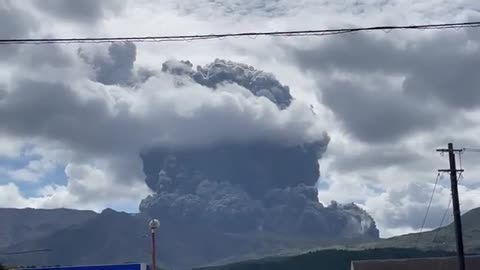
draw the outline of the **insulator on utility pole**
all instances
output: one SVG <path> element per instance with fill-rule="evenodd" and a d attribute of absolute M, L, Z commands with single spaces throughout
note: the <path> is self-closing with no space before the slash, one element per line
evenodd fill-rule
<path fill-rule="evenodd" d="M 460 153 L 464 150 L 460 149 L 454 149 L 452 143 L 449 143 L 447 149 L 437 149 L 437 152 L 448 152 L 449 158 L 450 169 L 439 170 L 439 172 L 448 172 L 450 175 L 451 184 L 452 200 L 453 211 L 455 230 L 458 260 L 459 270 L 465 270 L 465 262 L 463 241 L 463 237 L 461 220 L 461 216 L 458 192 L 458 185 L 457 172 L 463 172 L 463 169 L 457 170 L 456 167 L 455 156 L 455 152 Z"/>

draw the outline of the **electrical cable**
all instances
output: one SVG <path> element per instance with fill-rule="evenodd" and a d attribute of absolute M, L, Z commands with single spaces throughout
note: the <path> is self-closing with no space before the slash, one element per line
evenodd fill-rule
<path fill-rule="evenodd" d="M 336 35 L 356 32 L 373 31 L 380 31 L 389 32 L 393 30 L 427 30 L 450 29 L 476 28 L 480 27 L 480 22 L 461 22 L 459 23 L 427 24 L 415 25 L 378 26 L 349 28 L 328 29 L 308 30 L 284 31 L 256 32 L 249 32 L 205 34 L 187 35 L 144 36 L 110 37 L 96 37 L 62 38 L 27 38 L 5 39 L 0 39 L 0 45 L 25 44 L 34 44 L 36 45 L 58 43 L 62 44 L 79 43 L 101 43 L 124 42 L 164 42 L 193 41 L 198 40 L 221 39 L 229 37 L 247 37 L 254 38 L 262 36 L 276 36 L 280 37 L 303 36 L 317 36 Z"/>
<path fill-rule="evenodd" d="M 417 235 L 416 241 L 415 242 L 415 246 L 417 246 L 420 236 L 425 226 L 426 222 L 433 199 L 436 189 L 439 180 L 441 175 L 440 171 L 437 175 L 435 182 L 430 198 L 425 214 L 422 223 L 421 228 Z"/>

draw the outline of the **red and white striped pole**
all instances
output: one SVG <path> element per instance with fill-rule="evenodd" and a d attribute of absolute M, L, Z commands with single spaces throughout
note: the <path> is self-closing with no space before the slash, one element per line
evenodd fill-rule
<path fill-rule="evenodd" d="M 151 253 L 152 259 L 152 269 L 150 270 L 157 270 L 156 257 L 156 248 L 155 233 L 156 229 L 160 226 L 160 224 L 159 220 L 155 219 L 151 219 L 149 223 L 149 226 L 151 230 L 151 249 L 152 255 Z"/>

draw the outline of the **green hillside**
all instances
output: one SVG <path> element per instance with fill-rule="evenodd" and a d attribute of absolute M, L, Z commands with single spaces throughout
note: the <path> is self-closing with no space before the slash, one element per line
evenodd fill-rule
<path fill-rule="evenodd" d="M 385 239 L 375 242 L 358 245 L 349 247 L 364 248 L 384 248 L 389 247 L 412 248 L 416 247 L 422 249 L 440 249 L 444 250 L 455 251 L 456 245 L 453 223 L 444 227 L 430 231 L 410 234 Z M 476 208 L 462 215 L 462 224 L 464 240 L 464 245 L 466 253 L 480 253 L 480 208 Z"/>
<path fill-rule="evenodd" d="M 199 268 L 196 270 L 286 270 L 299 269 L 306 270 L 320 270 L 324 269 L 329 270 L 349 270 L 351 261 L 356 260 L 382 259 L 393 258 L 408 258 L 431 257 L 451 256 L 454 253 L 443 251 L 425 251 L 413 249 L 384 248 L 386 249 L 374 249 L 357 251 L 349 250 L 325 250 L 317 251 L 295 256 L 283 257 L 275 257 L 236 263 L 222 266 L 218 266 Z"/>
<path fill-rule="evenodd" d="M 318 250 L 299 255 L 270 257 L 264 259 L 252 260 L 219 266 L 200 268 L 202 270 L 266 270 L 273 269 L 277 270 L 288 269 L 300 269 L 304 270 L 313 269 L 345 270 L 350 269 L 350 261 L 355 260 L 399 258 L 432 257 L 455 255 L 456 246 L 453 223 L 444 227 L 430 231 L 399 236 L 368 243 L 361 243 L 340 244 L 330 249 Z M 462 220 L 465 250 L 467 254 L 476 254 L 480 253 L 480 208 L 476 208 L 466 213 L 462 216 Z"/>

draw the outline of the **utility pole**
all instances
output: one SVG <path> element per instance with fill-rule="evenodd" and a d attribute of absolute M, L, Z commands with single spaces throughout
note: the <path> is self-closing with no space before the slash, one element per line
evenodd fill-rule
<path fill-rule="evenodd" d="M 159 220 L 155 219 L 151 219 L 149 223 L 149 226 L 151 230 L 151 251 L 152 265 L 151 270 L 157 270 L 156 253 L 156 249 L 155 232 L 158 228 L 160 225 L 160 224 Z"/>
<path fill-rule="evenodd" d="M 463 169 L 457 170 L 455 160 L 455 152 L 461 153 L 464 150 L 460 149 L 454 149 L 452 143 L 448 143 L 448 149 L 437 149 L 437 152 L 448 152 L 449 156 L 450 169 L 444 170 L 439 170 L 439 172 L 449 172 L 450 174 L 451 185 L 452 199 L 453 211 L 455 230 L 458 260 L 459 270 L 465 270 L 465 260 L 464 253 L 463 238 L 460 207 L 459 203 L 458 188 L 457 172 L 463 172 Z"/>

